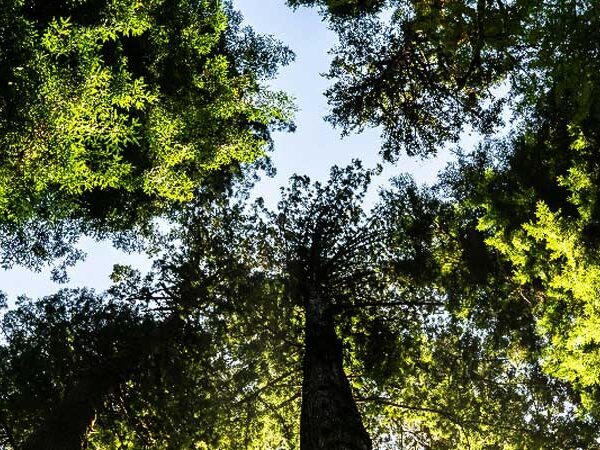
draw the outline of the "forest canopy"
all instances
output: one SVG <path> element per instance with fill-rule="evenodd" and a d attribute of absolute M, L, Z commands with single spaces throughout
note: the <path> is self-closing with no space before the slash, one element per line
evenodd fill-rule
<path fill-rule="evenodd" d="M 139 243 L 154 263 L 149 274 L 115 264 L 109 290 L 65 289 L 39 299 L 23 297 L 2 316 L 0 352 L 0 448 L 8 450 L 159 449 L 385 450 L 390 449 L 596 449 L 600 440 L 599 179 L 600 6 L 596 1 L 408 0 L 287 0 L 291 8 L 316 7 L 339 39 L 328 76 L 329 121 L 345 134 L 376 126 L 382 133 L 382 158 L 389 165 L 401 154 L 433 157 L 469 129 L 482 137 L 476 147 L 455 149 L 455 158 L 429 187 L 398 171 L 372 204 L 365 199 L 382 167 L 367 168 L 357 159 L 346 167 L 332 166 L 328 181 L 315 182 L 300 173 L 291 178 L 275 208 L 252 196 L 256 170 L 263 169 L 273 130 L 293 127 L 290 96 L 269 89 L 265 82 L 294 57 L 284 45 L 242 26 L 242 18 L 229 3 L 217 1 L 13 1 L 0 8 L 0 214 L 5 241 L 22 243 L 4 248 L 6 261 L 28 265 L 67 256 L 69 244 L 91 229 L 127 241 L 126 232 L 160 217 L 164 226 L 147 228 Z M 47 237 L 37 255 L 27 236 Z"/>
<path fill-rule="evenodd" d="M 270 143 L 270 130 L 291 125 L 292 104 L 284 93 L 271 91 L 262 83 L 293 58 L 292 52 L 273 39 L 241 27 L 240 18 L 229 5 L 220 1 L 101 1 L 91 0 L 61 1 L 9 0 L 0 6 L 0 146 L 3 156 L 0 168 L 0 220 L 4 223 L 19 223 L 46 215 L 57 218 L 82 217 L 122 224 L 124 215 L 133 215 L 132 220 L 192 199 L 195 190 L 211 172 L 263 158 Z"/>

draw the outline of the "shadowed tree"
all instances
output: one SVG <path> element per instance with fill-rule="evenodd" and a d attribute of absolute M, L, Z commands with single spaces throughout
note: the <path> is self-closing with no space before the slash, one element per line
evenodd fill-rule
<path fill-rule="evenodd" d="M 231 247 L 231 220 L 240 223 L 241 210 L 227 207 L 227 195 L 216 196 L 207 187 L 203 200 L 195 201 L 193 220 L 187 223 L 186 232 L 194 234 L 194 246 L 182 248 L 170 239 L 159 242 L 166 259 L 158 260 L 156 273 L 143 278 L 126 267 L 116 267 L 113 277 L 116 282 L 110 292 L 100 295 L 87 291 L 66 291 L 34 302 L 23 298 L 17 309 L 7 312 L 1 328 L 7 341 L 2 347 L 0 426 L 4 445 L 11 449 L 103 449 L 130 446 L 143 449 L 236 448 L 278 448 L 284 436 L 287 442 L 294 442 L 287 417 L 286 401 L 293 410 L 296 394 L 292 391 L 289 401 L 281 395 L 282 385 L 291 389 L 298 346 L 292 343 L 281 346 L 273 336 L 277 331 L 278 316 L 268 308 L 261 308 L 260 297 L 271 289 L 239 262 Z M 185 240 L 185 233 L 177 232 L 179 238 Z"/>
<path fill-rule="evenodd" d="M 368 2 L 315 0 L 287 2 L 293 6 L 319 5 L 343 43 L 336 50 L 330 75 L 335 82 L 328 94 L 333 109 L 329 120 L 348 131 L 369 126 L 382 126 L 385 139 L 384 155 L 391 158 L 403 149 L 410 153 L 428 153 L 447 140 L 454 140 L 465 125 L 488 134 L 499 117 L 498 88 L 506 89 L 510 114 L 516 125 L 509 137 L 489 141 L 471 155 L 463 155 L 452 171 L 445 174 L 447 195 L 454 198 L 466 217 L 472 209 L 470 232 L 481 249 L 470 265 L 476 274 L 489 263 L 484 254 L 494 254 L 502 269 L 494 275 L 506 298 L 488 303 L 489 309 L 474 305 L 468 309 L 498 323 L 506 323 L 507 305 L 521 312 L 515 315 L 528 332 L 526 350 L 545 375 L 562 381 L 578 397 L 579 416 L 598 417 L 598 315 L 593 305 L 597 303 L 598 165 L 597 159 L 599 111 L 597 103 L 599 63 L 598 56 L 599 4 L 592 1 L 509 2 L 493 1 L 404 1 Z M 498 331 L 497 339 L 509 340 Z"/>
<path fill-rule="evenodd" d="M 328 76 L 333 83 L 326 93 L 331 107 L 329 121 L 342 129 L 344 134 L 370 127 L 381 127 L 384 142 L 381 150 L 386 159 L 393 159 L 400 153 L 424 155 L 433 153 L 443 145 L 458 141 L 461 131 L 466 129 L 489 135 L 502 123 L 503 106 L 510 105 L 511 118 L 521 121 L 534 111 L 537 100 L 545 95 L 553 84 L 578 93 L 578 103 L 585 103 L 589 97 L 589 87 L 585 76 L 587 60 L 596 60 L 595 45 L 597 32 L 598 4 L 592 1 L 552 1 L 543 3 L 527 0 L 510 1 L 478 0 L 451 1 L 437 0 L 393 0 L 371 1 L 345 0 L 289 0 L 291 6 L 309 5 L 318 6 L 340 39 L 340 45 L 333 49 L 334 58 Z"/>
<path fill-rule="evenodd" d="M 362 212 L 357 201 L 363 196 L 370 177 L 368 173 L 344 178 L 344 172 L 334 168 L 331 183 L 323 187 L 317 185 L 314 191 L 308 189 L 308 179 L 300 177 L 296 178 L 282 203 L 275 222 L 285 250 L 283 256 L 287 254 L 286 268 L 290 292 L 291 301 L 304 309 L 304 342 L 302 403 L 300 423 L 300 448 L 304 450 L 329 449 L 372 449 L 371 440 L 364 427 L 352 394 L 351 386 L 344 370 L 342 342 L 336 333 L 336 302 L 342 301 L 340 294 L 347 289 L 354 290 L 360 282 L 361 275 L 368 279 L 369 273 L 358 274 L 358 267 L 364 268 L 364 262 L 355 259 L 370 232 L 359 228 Z M 352 238 L 354 248 L 349 248 L 350 242 L 344 242 Z"/>
<path fill-rule="evenodd" d="M 543 373 L 540 358 L 545 339 L 536 333 L 532 311 L 522 303 L 523 290 L 508 281 L 511 267 L 484 244 L 484 235 L 476 229 L 479 211 L 444 202 L 430 190 L 417 188 L 408 178 L 398 178 L 369 214 L 362 208 L 363 196 L 372 173 L 355 166 L 333 170 L 330 183 L 311 185 L 306 177 L 294 177 L 277 211 L 269 212 L 257 204 L 254 210 L 223 195 L 217 200 L 210 191 L 172 217 L 181 225 L 155 244 L 163 256 L 157 259 L 155 275 L 143 279 L 123 266 L 113 273 L 118 282 L 104 301 L 89 294 L 62 294 L 7 314 L 4 327 L 9 342 L 4 347 L 2 415 L 5 441 L 30 442 L 57 426 L 70 431 L 63 442 L 86 442 L 89 448 L 116 448 L 128 441 L 136 448 L 244 448 L 257 449 L 300 448 L 414 448 L 592 448 L 598 433 L 595 420 L 584 412 L 578 392 L 570 384 Z M 51 412 L 73 410 L 82 404 L 71 401 L 85 391 L 85 410 L 94 412 L 95 421 L 79 426 L 82 415 L 56 416 Z M 96 298 L 89 308 L 76 299 Z M 110 312 L 124 310 L 122 319 Z"/>
<path fill-rule="evenodd" d="M 8 342 L 4 348 L 2 376 L 3 396 L 2 414 L 5 420 L 4 432 L 10 443 L 10 448 L 27 450 L 56 449 L 81 449 L 89 428 L 110 394 L 134 372 L 141 369 L 149 354 L 140 350 L 158 343 L 143 342 L 150 337 L 154 326 L 150 317 L 143 317 L 136 308 L 110 303 L 103 304 L 102 299 L 87 291 L 75 292 L 64 291 L 33 304 L 22 298 L 20 308 L 6 314 L 3 321 L 3 332 Z"/>
<path fill-rule="evenodd" d="M 527 310 L 511 315 L 510 310 L 521 298 L 506 281 L 507 266 L 499 266 L 476 229 L 476 217 L 456 215 L 456 205 L 443 203 L 431 190 L 419 189 L 407 178 L 397 178 L 394 187 L 381 193 L 380 201 L 369 214 L 361 204 L 372 173 L 355 165 L 345 169 L 333 168 L 329 183 L 311 185 L 307 177 L 294 177 L 276 211 L 249 215 L 245 225 L 227 239 L 238 244 L 239 257 L 262 279 L 281 286 L 259 301 L 273 304 L 275 309 L 287 304 L 302 311 L 303 334 L 292 328 L 288 334 L 303 340 L 303 374 L 300 425 L 300 448 L 370 448 L 371 444 L 363 422 L 369 426 L 378 448 L 395 448 L 399 439 L 418 448 L 467 448 L 472 445 L 491 445 L 502 449 L 525 444 L 526 448 L 589 445 L 595 438 L 594 426 L 579 416 L 565 417 L 566 412 L 581 405 L 571 387 L 541 373 L 537 351 L 542 341 L 533 332 L 531 316 Z M 503 310 L 496 320 L 493 308 L 478 304 L 483 301 Z"/>

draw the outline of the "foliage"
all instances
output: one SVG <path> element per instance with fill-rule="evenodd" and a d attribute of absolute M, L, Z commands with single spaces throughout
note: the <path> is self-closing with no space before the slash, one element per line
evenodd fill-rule
<path fill-rule="evenodd" d="M 587 152 L 590 148 L 576 150 L 577 138 L 571 148 L 555 147 L 556 143 L 544 141 L 546 172 L 542 178 L 532 177 L 532 168 L 529 164 L 539 164 L 538 141 L 525 143 L 517 141 L 505 164 L 476 166 L 472 161 L 461 168 L 463 172 L 475 174 L 470 190 L 470 201 L 478 210 L 478 228 L 486 237 L 486 243 L 497 250 L 499 254 L 510 266 L 507 275 L 522 298 L 521 303 L 532 315 L 531 320 L 543 342 L 542 351 L 539 357 L 545 372 L 567 382 L 581 395 L 588 412 L 597 416 L 597 349 L 595 344 L 598 327 L 598 317 L 595 306 L 597 297 L 598 265 L 597 241 L 595 237 L 596 209 L 595 191 L 597 184 L 594 158 L 580 158 L 580 151 Z M 520 195 L 507 195 L 508 192 L 520 192 Z"/>
<path fill-rule="evenodd" d="M 506 281 L 511 267 L 484 245 L 485 235 L 477 230 L 477 216 L 452 202 L 442 202 L 434 190 L 419 189 L 408 177 L 397 178 L 393 187 L 381 193 L 379 203 L 368 213 L 361 204 L 372 174 L 356 164 L 345 169 L 333 168 L 329 183 L 311 185 L 307 177 L 293 177 L 276 211 L 263 210 L 259 202 L 256 212 L 231 220 L 236 215 L 228 212 L 218 228 L 221 242 L 226 242 L 252 274 L 245 282 L 270 286 L 248 302 L 261 307 L 261 313 L 248 316 L 249 324 L 241 341 L 252 341 L 254 332 L 261 329 L 267 316 L 279 332 L 268 337 L 286 348 L 286 343 L 301 343 L 305 336 L 299 327 L 307 312 L 304 294 L 307 276 L 316 281 L 319 291 L 334 312 L 337 332 L 344 346 L 344 366 L 366 424 L 378 448 L 396 448 L 400 439 L 407 448 L 589 448 L 597 437 L 594 419 L 588 416 L 573 385 L 545 372 L 541 355 L 545 340 L 535 332 L 533 313 L 522 304 L 522 292 Z M 275 378 L 300 369 L 300 358 L 280 360 L 277 352 L 262 355 L 279 363 L 273 366 Z M 280 387 L 281 402 L 298 397 L 297 387 Z M 198 236 L 206 236 L 203 224 L 184 240 L 192 249 Z M 233 268 L 225 264 L 223 274 L 226 285 L 231 287 Z M 235 297 L 238 301 L 253 290 L 247 284 Z M 208 223 L 199 210 L 192 214 L 203 218 L 199 223 Z"/>
<path fill-rule="evenodd" d="M 180 212 L 190 221 L 178 237 L 186 246 L 176 245 L 174 239 L 161 242 L 160 249 L 165 257 L 156 261 L 156 273 L 143 277 L 126 267 L 117 266 L 113 274 L 115 284 L 109 292 L 99 295 L 86 291 L 62 291 L 57 295 L 33 302 L 24 298 L 18 308 L 6 314 L 2 328 L 7 340 L 2 347 L 3 370 L 0 379 L 3 385 L 2 434 L 6 448 L 20 448 L 43 430 L 46 438 L 53 438 L 62 430 L 72 430 L 77 415 L 69 399 L 90 380 L 95 381 L 86 393 L 86 398 L 94 398 L 93 412 L 75 449 L 86 443 L 89 448 L 105 449 L 112 448 L 179 449 L 198 448 L 281 448 L 283 440 L 292 446 L 295 403 L 282 401 L 282 386 L 293 391 L 295 373 L 292 362 L 297 356 L 299 346 L 290 341 L 281 342 L 272 336 L 280 336 L 279 310 L 273 310 L 259 301 L 275 287 L 263 282 L 239 261 L 236 243 L 227 224 L 240 219 L 240 209 L 226 207 L 226 194 L 218 200 L 209 192 L 202 202 Z M 52 422 L 58 412 L 65 422 Z M 66 450 L 64 442 L 56 444 Z"/>
<path fill-rule="evenodd" d="M 497 342 L 515 340 L 511 352 L 523 355 L 545 375 L 562 382 L 576 399 L 577 411 L 570 412 L 586 422 L 597 416 L 598 393 L 597 356 L 598 212 L 597 204 L 598 176 L 599 109 L 594 99 L 598 93 L 598 4 L 590 1 L 513 2 L 461 1 L 389 1 L 356 8 L 356 2 L 289 2 L 327 6 L 321 10 L 341 39 L 330 73 L 335 85 L 327 92 L 333 109 L 330 120 L 347 132 L 370 125 L 383 127 L 385 157 L 392 159 L 402 148 L 409 153 L 427 154 L 449 140 L 456 140 L 466 125 L 484 134 L 491 133 L 500 116 L 503 99 L 498 100 L 499 91 L 507 91 L 509 113 L 515 125 L 508 137 L 489 140 L 477 150 L 468 154 L 443 175 L 447 196 L 455 201 L 455 214 L 469 222 L 446 229 L 450 251 L 437 251 L 442 278 L 453 283 L 445 288 L 455 314 L 469 318 L 490 331 Z M 473 297 L 481 281 L 485 280 L 496 288 Z M 467 260 L 455 257 L 462 247 Z"/>
<path fill-rule="evenodd" d="M 290 101 L 283 93 L 273 92 L 261 85 L 261 81 L 275 73 L 277 67 L 290 61 L 292 53 L 276 41 L 240 27 L 240 19 L 226 2 L 216 1 L 103 1 L 89 0 L 65 1 L 9 0 L 0 7 L 0 81 L 0 148 L 3 156 L 0 166 L 0 222 L 19 224 L 48 215 L 55 218 L 82 217 L 106 221 L 120 228 L 192 198 L 194 191 L 214 170 L 262 158 L 269 142 L 269 129 L 290 124 Z"/>
<path fill-rule="evenodd" d="M 78 380 L 94 372 L 106 375 L 116 368 L 119 377 L 95 407 L 96 417 L 84 437 L 91 448 L 298 448 L 298 419 L 306 305 L 301 294 L 307 270 L 319 279 L 319 288 L 334 310 L 337 334 L 343 342 L 345 368 L 356 402 L 377 448 L 469 448 L 592 448 L 597 435 L 596 421 L 582 407 L 577 387 L 558 373 L 545 373 L 545 338 L 535 331 L 535 312 L 521 302 L 528 291 L 516 282 L 507 283 L 511 266 L 484 245 L 485 234 L 476 229 L 479 211 L 440 200 L 434 190 L 420 189 L 407 177 L 398 178 L 369 214 L 362 208 L 363 198 L 372 174 L 355 165 L 345 169 L 333 168 L 331 182 L 312 185 L 306 177 L 294 177 L 277 210 L 269 212 L 259 203 L 249 210 L 242 195 L 239 202 L 207 190 L 174 216 L 180 225 L 155 242 L 159 253 L 154 274 L 144 278 L 124 266 L 114 269 L 114 286 L 107 295 L 65 291 L 32 304 L 24 299 L 19 309 L 6 314 L 3 329 L 8 340 L 2 348 L 4 362 L 2 371 L 4 436 L 21 443 L 64 401 Z"/>
<path fill-rule="evenodd" d="M 480 0 L 449 1 L 429 0 L 389 0 L 380 2 L 316 1 L 289 1 L 290 5 L 328 5 L 322 11 L 340 40 L 340 45 L 333 49 L 334 59 L 328 76 L 334 83 L 326 93 L 331 106 L 330 123 L 341 127 L 344 134 L 371 126 L 381 129 L 384 141 L 382 151 L 385 159 L 393 159 L 403 150 L 409 154 L 426 155 L 433 153 L 443 145 L 458 141 L 461 131 L 474 131 L 485 135 L 493 133 L 502 122 L 506 104 L 511 105 L 511 117 L 519 121 L 534 111 L 536 103 L 553 84 L 558 91 L 571 90 L 577 103 L 584 109 L 591 98 L 589 81 L 585 76 L 588 62 L 597 60 L 594 45 L 589 45 L 597 35 L 598 5 L 592 1 L 552 1 L 543 3 L 525 0 L 511 2 Z"/>
<path fill-rule="evenodd" d="M 260 200 L 250 207 L 245 187 L 234 184 L 244 162 L 257 156 L 268 141 L 270 127 L 287 123 L 285 98 L 259 86 L 290 55 L 275 42 L 239 28 L 239 18 L 224 4 L 205 2 L 167 2 L 14 2 L 0 10 L 1 62 L 2 77 L 0 115 L 5 153 L 0 172 L 20 178 L 4 188 L 5 236 L 16 245 L 4 256 L 8 264 L 29 248 L 32 260 L 53 255 L 71 258 L 60 234 L 73 241 L 82 227 L 108 220 L 114 231 L 165 210 L 173 227 L 154 241 L 155 271 L 144 278 L 127 267 L 116 267 L 110 292 L 67 291 L 33 302 L 25 299 L 2 319 L 6 341 L 0 345 L 0 434 L 6 448 L 26 450 L 45 440 L 65 447 L 179 449 L 196 448 L 297 448 L 304 430 L 298 430 L 309 337 L 321 323 L 310 318 L 314 310 L 331 319 L 333 339 L 342 353 L 337 370 L 352 387 L 352 400 L 377 448 L 501 449 L 598 448 L 600 346 L 598 225 L 599 127 L 598 4 L 590 1 L 421 1 L 289 0 L 290 6 L 318 5 L 342 39 L 330 75 L 336 82 L 328 93 L 333 109 L 331 120 L 348 131 L 370 125 L 384 127 L 384 156 L 392 160 L 400 149 L 425 155 L 457 136 L 466 124 L 488 134 L 498 124 L 503 103 L 493 91 L 506 82 L 517 125 L 507 137 L 487 140 L 448 168 L 436 188 L 420 188 L 407 176 L 398 177 L 369 212 L 363 202 L 373 174 L 357 162 L 346 168 L 333 167 L 329 183 L 311 183 L 307 177 L 294 175 L 276 211 L 267 210 Z M 46 241 L 41 247 L 19 226 L 38 217 L 47 221 L 31 233 Z M 66 228 L 49 230 L 47 222 L 63 220 Z"/>
<path fill-rule="evenodd" d="M 545 372 L 569 384 L 581 397 L 588 414 L 597 417 L 598 411 L 597 341 L 598 325 L 597 303 L 598 259 L 598 219 L 597 196 L 599 167 L 597 156 L 600 114 L 597 106 L 588 99 L 600 90 L 596 40 L 589 40 L 597 31 L 595 27 L 598 17 L 592 4 L 582 2 L 578 8 L 549 9 L 554 32 L 539 36 L 549 52 L 552 48 L 553 55 L 542 95 L 525 99 L 532 105 L 518 130 L 504 140 L 490 141 L 471 156 L 463 158 L 449 177 L 449 193 L 459 199 L 464 208 L 474 208 L 477 212 L 477 228 L 484 234 L 486 241 L 508 265 L 507 277 L 522 297 L 522 306 L 528 310 L 542 343 L 538 358 Z"/>
<path fill-rule="evenodd" d="M 350 17 L 365 13 L 371 13 L 380 9 L 385 4 L 385 0 L 318 0 L 288 0 L 287 3 L 294 8 L 301 6 L 306 6 L 319 5 L 323 10 L 336 17 Z"/>

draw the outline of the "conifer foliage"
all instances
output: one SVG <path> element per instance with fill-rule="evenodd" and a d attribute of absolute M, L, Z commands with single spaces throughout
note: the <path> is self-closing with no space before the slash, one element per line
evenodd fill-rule
<path fill-rule="evenodd" d="M 162 216 L 165 226 L 146 228 L 144 246 L 155 265 L 145 276 L 125 266 L 114 266 L 112 287 L 102 294 L 78 288 L 35 300 L 24 297 L 2 317 L 0 351 L 0 448 L 8 450 L 155 449 L 377 450 L 400 449 L 595 449 L 600 441 L 599 185 L 600 96 L 600 11 L 598 1 L 582 0 L 287 0 L 290 7 L 316 6 L 340 39 L 329 74 L 330 121 L 348 133 L 371 125 L 383 130 L 383 158 L 393 161 L 401 152 L 430 156 L 468 127 L 486 136 L 476 148 L 462 149 L 433 187 L 418 186 L 408 174 L 395 177 L 369 208 L 365 199 L 377 170 L 364 169 L 358 160 L 346 168 L 333 167 L 325 184 L 295 174 L 272 211 L 260 200 L 249 202 L 252 181 L 274 129 L 291 126 L 289 98 L 261 84 L 293 55 L 278 42 L 241 26 L 241 18 L 227 2 L 204 0 L 6 0 L 0 7 L 0 226 L 3 264 L 35 265 L 56 257 L 70 258 L 70 245 L 83 233 L 99 230 L 119 242 L 132 237 L 123 232 Z M 493 134 L 508 115 L 507 134 Z"/>
<path fill-rule="evenodd" d="M 268 90 L 260 83 L 293 56 L 277 42 L 240 27 L 239 18 L 225 2 L 211 0 L 187 1 L 9 0 L 0 6 L 0 152 L 0 221 L 19 224 L 49 210 L 54 218 L 85 216 L 92 219 L 112 219 L 113 223 L 126 223 L 122 216 L 142 216 L 191 199 L 194 191 L 213 170 L 262 158 L 269 144 L 269 129 L 289 123 L 291 108 L 286 95 Z"/>

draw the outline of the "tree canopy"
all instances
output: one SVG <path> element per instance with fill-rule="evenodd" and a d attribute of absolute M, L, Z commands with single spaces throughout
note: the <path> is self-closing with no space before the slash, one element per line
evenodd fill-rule
<path fill-rule="evenodd" d="M 346 133 L 370 126 L 381 128 L 384 141 L 382 152 L 385 158 L 392 159 L 404 150 L 409 154 L 425 155 L 433 153 L 443 145 L 458 141 L 461 131 L 470 129 L 485 135 L 497 130 L 502 121 L 507 101 L 513 119 L 520 120 L 534 111 L 538 100 L 553 86 L 558 91 L 571 90 L 576 94 L 572 100 L 585 109 L 590 97 L 590 84 L 584 75 L 588 63 L 597 63 L 595 40 L 597 36 L 598 6 L 594 1 L 552 1 L 543 3 L 525 0 L 510 2 L 487 0 L 446 1 L 438 0 L 393 0 L 371 1 L 341 0 L 288 0 L 291 6 L 318 5 L 341 41 L 333 51 L 334 58 L 328 77 L 334 82 L 326 94 L 332 109 L 327 119 Z"/>
<path fill-rule="evenodd" d="M 79 448 L 85 441 L 92 448 L 272 448 L 397 448 L 400 444 L 407 448 L 588 448 L 598 438 L 596 421 L 573 383 L 545 370 L 546 340 L 536 331 L 535 312 L 522 302 L 523 290 L 517 282 L 506 283 L 511 265 L 484 244 L 484 234 L 477 230 L 477 211 L 457 209 L 453 200 L 441 201 L 434 190 L 420 189 L 407 177 L 396 179 L 395 186 L 382 192 L 379 203 L 369 213 L 361 206 L 372 174 L 356 165 L 343 169 L 333 168 L 330 183 L 312 185 L 306 177 L 294 177 L 276 211 L 265 210 L 259 202 L 252 211 L 228 198 L 201 197 L 179 213 L 180 228 L 171 230 L 155 273 L 144 278 L 123 266 L 114 271 L 115 286 L 102 297 L 86 291 L 65 292 L 36 302 L 23 300 L 20 308 L 7 314 L 2 328 L 9 341 L 3 347 L 6 364 L 1 377 L 5 393 L 4 438 L 33 449 L 37 440 L 57 439 L 57 448 Z M 68 430 L 69 445 L 56 430 Z"/>
<path fill-rule="evenodd" d="M 260 36 L 240 24 L 240 18 L 226 1 L 130 1 L 62 0 L 58 1 L 10 0 L 0 6 L 0 148 L 3 156 L 0 166 L 0 222 L 21 224 L 29 219 L 46 217 L 99 219 L 121 227 L 191 199 L 196 188 L 215 170 L 253 161 L 264 156 L 270 142 L 269 130 L 290 124 L 292 108 L 287 96 L 260 84 L 293 58 L 292 53 L 273 38 Z"/>
<path fill-rule="evenodd" d="M 594 100 L 600 90 L 598 3 L 586 0 L 518 1 L 484 0 L 287 0 L 290 7 L 317 6 L 340 38 L 329 76 L 335 82 L 327 93 L 332 108 L 330 120 L 347 132 L 371 125 L 383 129 L 383 157 L 392 161 L 401 152 L 429 156 L 469 127 L 485 135 L 478 148 L 460 150 L 434 186 L 418 186 L 408 174 L 395 177 L 369 209 L 364 199 L 377 169 L 364 169 L 358 160 L 346 168 L 332 167 L 329 182 L 313 184 L 307 176 L 293 175 L 275 210 L 249 200 L 251 182 L 242 164 L 258 158 L 269 144 L 269 131 L 290 121 L 287 97 L 260 84 L 292 56 L 280 43 L 241 27 L 241 19 L 227 3 L 207 1 L 61 1 L 41 3 L 15 0 L 0 8 L 0 153 L 0 219 L 8 243 L 5 260 L 70 257 L 69 244 L 84 229 L 125 230 L 162 212 L 169 225 L 146 236 L 155 268 L 145 276 L 123 265 L 113 268 L 113 285 L 106 293 L 68 289 L 38 300 L 24 298 L 2 318 L 0 382 L 0 446 L 9 450 L 152 449 L 296 449 L 306 450 L 437 449 L 597 449 L 600 412 L 599 220 L 598 216 L 600 109 Z M 493 134 L 508 115 L 506 134 Z"/>
<path fill-rule="evenodd" d="M 564 3 L 548 10 L 552 21 L 548 22 L 548 32 L 540 36 L 543 46 L 539 58 L 546 58 L 545 77 L 536 97 L 525 98 L 530 108 L 521 119 L 520 126 L 509 138 L 490 140 L 471 155 L 463 157 L 451 173 L 449 188 L 464 206 L 477 210 L 478 228 L 486 236 L 486 243 L 511 265 L 510 281 L 521 294 L 523 305 L 530 311 L 538 333 L 544 341 L 539 357 L 545 372 L 567 382 L 578 392 L 590 414 L 597 416 L 598 315 L 595 306 L 598 294 L 596 281 L 598 241 L 596 194 L 598 187 L 598 164 L 597 157 L 600 111 L 592 100 L 600 86 L 598 75 L 597 40 L 598 9 L 594 2 Z"/>

